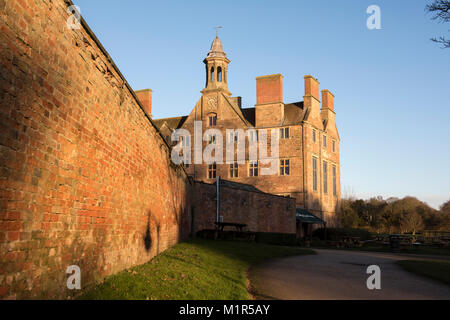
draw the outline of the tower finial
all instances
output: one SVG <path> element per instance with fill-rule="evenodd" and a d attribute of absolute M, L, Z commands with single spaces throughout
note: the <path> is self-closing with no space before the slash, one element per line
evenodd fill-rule
<path fill-rule="evenodd" d="M 216 37 L 218 37 L 219 29 L 220 29 L 224 28 L 221 26 L 217 26 L 216 28 L 215 26 L 216 32 Z"/>

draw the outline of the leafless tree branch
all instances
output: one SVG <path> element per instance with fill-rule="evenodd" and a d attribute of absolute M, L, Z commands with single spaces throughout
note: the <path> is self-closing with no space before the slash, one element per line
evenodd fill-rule
<path fill-rule="evenodd" d="M 425 10 L 434 14 L 431 20 L 437 20 L 441 23 L 446 23 L 450 21 L 450 0 L 434 0 L 433 4 L 426 5 Z M 442 44 L 442 48 L 450 48 L 450 41 L 444 37 L 438 38 L 431 38 L 432 41 L 437 43 Z"/>

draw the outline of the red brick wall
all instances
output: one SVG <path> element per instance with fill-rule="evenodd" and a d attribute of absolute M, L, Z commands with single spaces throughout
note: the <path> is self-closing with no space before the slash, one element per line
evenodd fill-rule
<path fill-rule="evenodd" d="M 78 30 L 69 30 L 66 25 L 67 15 L 65 0 L 0 0 L 0 298 L 64 298 L 70 294 L 66 288 L 66 267 L 77 264 L 81 269 L 83 286 L 129 267 L 144 263 L 188 234 L 190 229 L 189 204 L 187 197 L 190 185 L 183 170 L 170 164 L 168 148 L 140 107 L 123 79 L 85 27 Z"/>
<path fill-rule="evenodd" d="M 319 100 L 319 83 L 317 79 L 316 79 L 310 75 L 304 77 L 305 81 L 305 96 L 312 96 L 318 100 Z"/>
<path fill-rule="evenodd" d="M 248 224 L 248 231 L 259 232 L 290 233 L 296 233 L 296 220 L 295 213 L 296 207 L 294 198 L 283 197 L 270 194 L 247 191 L 221 186 L 220 193 L 220 215 L 224 217 L 224 222 Z M 214 229 L 216 220 L 216 185 L 197 182 L 195 184 L 195 196 L 194 227 L 195 231 L 206 229 Z"/>
<path fill-rule="evenodd" d="M 152 90 L 148 89 L 143 89 L 145 90 L 140 90 L 135 92 L 135 93 L 137 97 L 147 114 L 151 116 L 152 114 Z"/>
<path fill-rule="evenodd" d="M 275 75 L 262 76 L 256 78 L 257 82 L 257 104 L 283 102 L 283 77 L 280 73 Z"/>

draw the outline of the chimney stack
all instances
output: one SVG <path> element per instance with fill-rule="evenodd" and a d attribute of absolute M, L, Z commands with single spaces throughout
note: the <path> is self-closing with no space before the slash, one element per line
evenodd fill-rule
<path fill-rule="evenodd" d="M 283 103 L 283 76 L 280 74 L 275 74 L 273 75 L 261 76 L 256 78 L 257 82 L 257 105 L 261 104 L 276 103 Z"/>
<path fill-rule="evenodd" d="M 305 81 L 305 97 L 309 97 L 311 96 L 315 98 L 315 99 L 319 101 L 319 83 L 317 79 L 310 75 L 308 75 L 304 77 Z"/>
<path fill-rule="evenodd" d="M 135 91 L 135 93 L 140 102 L 144 109 L 151 118 L 152 114 L 152 112 L 151 114 L 152 108 L 152 90 L 150 89 L 142 89 L 144 90 Z"/>
<path fill-rule="evenodd" d="M 334 112 L 334 95 L 328 90 L 322 90 L 322 109 L 328 109 Z"/>

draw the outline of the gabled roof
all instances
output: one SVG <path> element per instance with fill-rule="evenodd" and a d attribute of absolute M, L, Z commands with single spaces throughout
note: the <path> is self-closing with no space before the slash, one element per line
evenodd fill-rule
<path fill-rule="evenodd" d="M 164 124 L 164 123 L 172 130 L 178 129 L 181 128 L 184 123 L 188 117 L 189 116 L 182 116 L 180 117 L 166 118 L 153 120 L 155 124 L 158 127 L 159 131 Z"/>
<path fill-rule="evenodd" d="M 299 102 L 291 103 L 284 105 L 284 117 L 281 125 L 286 126 L 299 124 L 305 120 L 308 112 L 304 107 L 303 101 Z M 254 127 L 256 123 L 255 122 L 256 116 L 255 107 L 251 108 L 241 108 L 237 105 L 233 99 L 231 99 L 225 95 L 222 95 L 239 117 L 248 127 Z M 167 118 L 154 120 L 154 122 L 160 130 L 164 122 L 172 130 L 181 128 L 185 122 L 188 116 L 183 116 L 181 117 Z"/>
<path fill-rule="evenodd" d="M 298 124 L 304 120 L 306 112 L 305 111 L 303 102 L 297 102 L 295 103 L 285 104 L 284 107 L 284 117 L 282 125 L 291 125 Z"/>

